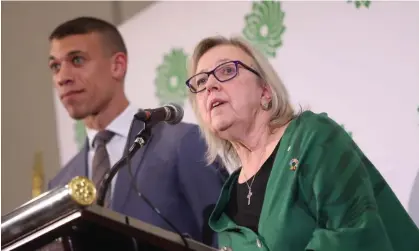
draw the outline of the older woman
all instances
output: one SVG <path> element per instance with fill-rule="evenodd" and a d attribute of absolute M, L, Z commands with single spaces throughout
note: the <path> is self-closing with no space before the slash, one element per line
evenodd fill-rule
<path fill-rule="evenodd" d="M 273 68 L 263 56 L 239 38 L 210 37 L 201 41 L 195 49 L 190 70 L 191 76 L 186 83 L 190 90 L 190 100 L 208 145 L 208 161 L 212 162 L 219 157 L 226 167 L 236 168 L 225 184 L 218 202 L 209 220 L 210 227 L 218 233 L 219 244 L 224 250 L 333 251 L 419 251 L 419 231 L 381 175 L 343 129 L 325 114 L 316 114 L 310 111 L 297 113 L 293 110 L 286 90 Z"/>

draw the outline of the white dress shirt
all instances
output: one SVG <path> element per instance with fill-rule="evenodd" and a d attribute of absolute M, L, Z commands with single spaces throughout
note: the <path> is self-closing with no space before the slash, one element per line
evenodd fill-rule
<path fill-rule="evenodd" d="M 130 104 L 126 109 L 107 126 L 106 130 L 112 131 L 115 134 L 110 141 L 105 145 L 109 155 L 111 167 L 122 157 L 128 137 L 129 129 L 134 115 L 139 111 Z M 89 146 L 88 159 L 88 175 L 91 180 L 92 176 L 92 164 L 94 155 L 96 150 L 93 146 L 93 141 L 98 131 L 93 129 L 86 128 Z M 111 199 L 113 198 L 115 183 L 117 178 L 116 174 L 112 181 Z"/>

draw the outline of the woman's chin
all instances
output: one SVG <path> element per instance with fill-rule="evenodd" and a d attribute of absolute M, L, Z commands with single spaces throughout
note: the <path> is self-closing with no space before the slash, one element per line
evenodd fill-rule
<path fill-rule="evenodd" d="M 225 132 L 231 127 L 231 123 L 230 122 L 223 119 L 213 120 L 212 122 L 212 128 L 215 133 L 219 134 Z"/>

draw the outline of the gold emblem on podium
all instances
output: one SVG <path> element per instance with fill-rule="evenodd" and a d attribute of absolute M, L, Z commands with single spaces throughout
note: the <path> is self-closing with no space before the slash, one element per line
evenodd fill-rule
<path fill-rule="evenodd" d="M 95 202 L 97 194 L 95 185 L 94 185 L 92 181 L 85 177 L 77 176 L 70 181 L 68 185 L 70 195 L 74 201 L 81 205 L 86 206 L 90 205 Z"/>

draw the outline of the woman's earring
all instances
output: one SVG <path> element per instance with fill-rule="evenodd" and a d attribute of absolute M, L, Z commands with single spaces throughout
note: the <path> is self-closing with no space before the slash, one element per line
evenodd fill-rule
<path fill-rule="evenodd" d="M 265 110 L 269 110 L 270 106 L 270 102 L 268 101 L 263 101 L 261 105 L 262 105 L 262 109 Z"/>

